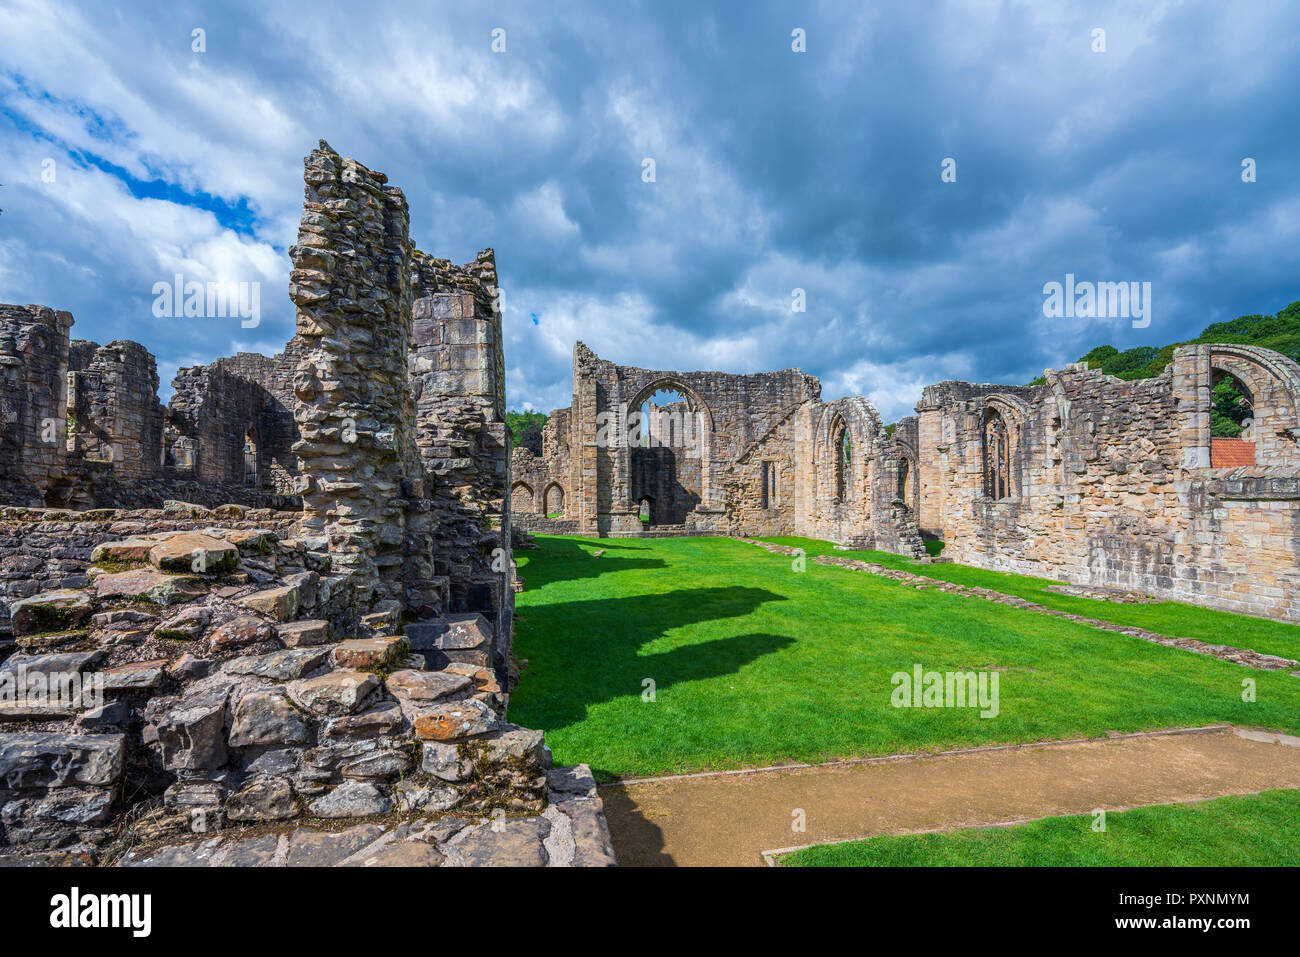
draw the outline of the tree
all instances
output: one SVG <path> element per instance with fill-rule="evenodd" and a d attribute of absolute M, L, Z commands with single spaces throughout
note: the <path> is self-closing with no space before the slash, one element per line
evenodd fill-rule
<path fill-rule="evenodd" d="M 1236 438 L 1241 434 L 1243 421 L 1252 415 L 1251 406 L 1232 378 L 1225 376 L 1213 387 L 1211 415 L 1211 433 L 1213 437 Z"/>
<path fill-rule="evenodd" d="M 518 448 L 527 448 L 536 455 L 542 455 L 542 431 L 548 419 L 546 414 L 533 411 L 506 411 L 506 422 L 511 432 L 513 447 Z"/>

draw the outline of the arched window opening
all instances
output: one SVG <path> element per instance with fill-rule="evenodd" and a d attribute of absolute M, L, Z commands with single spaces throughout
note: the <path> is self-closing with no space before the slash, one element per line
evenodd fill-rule
<path fill-rule="evenodd" d="M 911 476 L 910 463 L 907 457 L 901 457 L 899 461 L 897 494 L 904 504 L 910 506 L 911 500 Z"/>
<path fill-rule="evenodd" d="M 681 393 L 668 389 L 659 389 L 641 403 L 639 426 L 639 445 L 644 448 L 655 447 L 671 448 L 684 443 L 683 418 L 690 413 L 684 397 Z"/>
<path fill-rule="evenodd" d="M 649 497 L 642 497 L 639 503 L 639 518 L 642 524 L 648 526 L 652 523 L 653 513 L 652 507 L 653 503 Z"/>
<path fill-rule="evenodd" d="M 1253 400 L 1249 390 L 1241 380 L 1229 373 L 1216 369 L 1214 373 L 1211 408 L 1211 467 L 1226 468 L 1254 465 L 1256 461 L 1254 425 Z"/>
<path fill-rule="evenodd" d="M 994 500 L 1000 500 L 1011 496 L 1010 453 L 1010 445 L 1008 433 L 1003 416 L 991 408 L 987 414 L 984 430 L 984 451 L 985 491 L 987 496 Z"/>
<path fill-rule="evenodd" d="M 533 512 L 534 508 L 534 497 L 532 489 L 528 485 L 520 483 L 513 486 L 512 491 L 511 511 L 520 514 Z"/>
<path fill-rule="evenodd" d="M 1251 438 L 1248 434 L 1253 416 L 1253 402 L 1247 387 L 1232 374 L 1215 369 L 1211 411 L 1211 435 L 1217 438 Z"/>
<path fill-rule="evenodd" d="M 847 475 L 852 456 L 851 438 L 844 423 L 840 421 L 836 426 L 832 446 L 835 458 L 834 474 L 835 486 L 835 500 L 841 502 L 845 501 L 847 488 Z"/>
<path fill-rule="evenodd" d="M 258 482 L 258 468 L 257 445 L 254 431 L 251 427 L 246 434 L 243 448 L 244 458 L 244 484 L 248 486 L 256 486 Z"/>
<path fill-rule="evenodd" d="M 544 498 L 544 509 L 548 518 L 557 519 L 563 517 L 564 507 L 564 495 L 563 490 L 559 485 L 553 484 L 546 490 Z"/>

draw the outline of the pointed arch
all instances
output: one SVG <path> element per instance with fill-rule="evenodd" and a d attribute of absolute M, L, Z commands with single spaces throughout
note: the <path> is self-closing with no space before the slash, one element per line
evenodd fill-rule
<path fill-rule="evenodd" d="M 533 488 L 526 482 L 520 481 L 514 483 L 511 487 L 511 512 L 523 514 L 535 511 L 535 498 Z"/>
<path fill-rule="evenodd" d="M 557 481 L 553 481 L 544 487 L 542 495 L 542 511 L 548 517 L 563 517 L 565 502 L 565 494 L 563 486 Z"/>

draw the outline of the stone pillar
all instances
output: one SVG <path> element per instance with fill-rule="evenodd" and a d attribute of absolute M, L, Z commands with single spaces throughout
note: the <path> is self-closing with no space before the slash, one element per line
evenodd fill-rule
<path fill-rule="evenodd" d="M 290 288 L 302 348 L 294 381 L 299 439 L 292 448 L 301 463 L 297 489 L 303 497 L 302 533 L 327 548 L 333 571 L 346 587 L 333 589 L 340 606 L 384 614 L 394 627 L 401 607 L 424 600 L 425 583 L 432 577 L 429 506 L 415 436 L 415 409 L 408 372 L 411 314 L 409 215 L 403 191 L 386 183 L 388 178 L 336 153 L 323 141 L 305 160 L 306 195 L 297 243 L 289 250 L 293 267 Z"/>
<path fill-rule="evenodd" d="M 1211 463 L 1210 454 L 1212 387 L 1212 374 L 1208 346 L 1190 346 L 1176 350 L 1173 362 L 1173 388 L 1179 445 L 1182 450 L 1181 467 L 1185 469 L 1209 468 Z"/>
<path fill-rule="evenodd" d="M 599 430 L 595 420 L 600 410 L 592 367 L 596 360 L 594 355 L 583 343 L 579 342 L 574 346 L 572 421 L 573 436 L 571 461 L 572 475 L 571 485 L 580 534 L 592 536 L 599 534 L 598 521 L 599 504 L 598 500 L 599 462 L 602 451 L 597 445 Z M 616 429 L 623 424 L 610 423 L 605 430 L 612 440 Z"/>
<path fill-rule="evenodd" d="M 944 458 L 948 450 L 942 439 L 942 415 L 939 406 L 918 404 L 916 408 L 918 415 L 917 454 L 919 466 L 916 480 L 918 484 L 919 502 L 917 520 L 922 532 L 941 538 L 943 534 Z"/>

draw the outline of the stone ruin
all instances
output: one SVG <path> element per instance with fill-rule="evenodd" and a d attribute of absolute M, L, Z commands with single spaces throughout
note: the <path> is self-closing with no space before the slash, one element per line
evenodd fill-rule
<path fill-rule="evenodd" d="M 944 542 L 944 560 L 1300 623 L 1300 365 L 1271 350 L 1243 345 L 1191 345 L 1178 348 L 1169 367 L 1159 377 L 1125 382 L 1079 364 L 1045 372 L 1045 385 L 1010 386 L 947 381 L 926 388 L 913 416 L 887 431 L 871 402 L 861 396 L 822 402 L 818 379 L 794 370 L 749 375 L 651 370 L 615 365 L 578 343 L 574 349 L 572 405 L 549 414 L 541 456 L 517 449 L 510 464 L 514 526 L 534 532 L 623 537 L 666 535 L 807 536 L 924 559 L 926 538 Z M 1211 438 L 1212 387 L 1228 375 L 1251 406 L 1250 429 L 1239 439 Z M 682 397 L 661 409 L 648 401 L 659 391 Z"/>
<path fill-rule="evenodd" d="M 517 669 L 511 656 L 514 597 L 502 343 L 493 252 L 461 267 L 419 252 L 410 240 L 405 196 L 384 177 L 322 144 L 305 161 L 306 194 L 297 244 L 290 249 L 297 334 L 276 358 L 245 354 L 179 372 L 169 406 L 158 404 L 155 359 L 139 344 L 69 341 L 72 316 L 40 306 L 0 306 L 0 365 L 4 379 L 0 546 L 0 857 L 49 863 L 200 864 L 526 864 L 558 866 L 614 863 L 601 803 L 587 767 L 554 768 L 541 732 L 510 725 L 505 716 Z M 322 831 L 320 821 L 351 825 Z"/>

